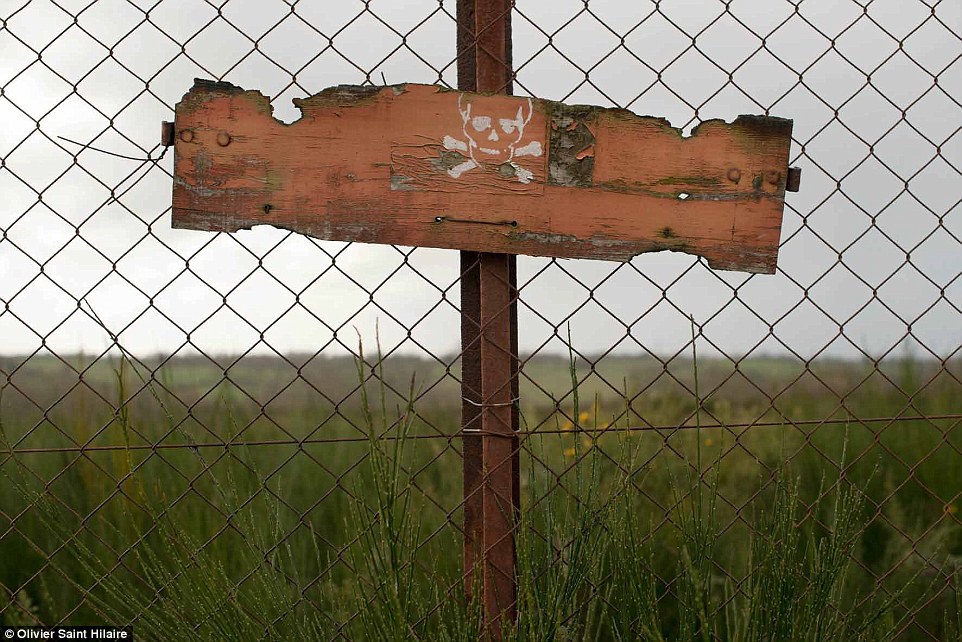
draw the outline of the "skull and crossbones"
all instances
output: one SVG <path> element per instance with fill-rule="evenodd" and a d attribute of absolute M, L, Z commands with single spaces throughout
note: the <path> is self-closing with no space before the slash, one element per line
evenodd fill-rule
<path fill-rule="evenodd" d="M 530 98 L 518 107 L 516 113 L 510 111 L 503 113 L 484 113 L 475 107 L 470 98 L 461 93 L 457 104 L 462 120 L 462 132 L 467 140 L 458 140 L 447 134 L 442 141 L 445 149 L 465 153 L 470 158 L 446 171 L 453 178 L 458 178 L 464 173 L 487 164 L 508 165 L 514 170 L 513 176 L 520 182 L 528 184 L 534 176 L 531 171 L 519 165 L 514 158 L 526 156 L 539 157 L 544 153 L 540 141 L 533 141 L 521 146 L 525 127 L 532 118 L 532 102 Z"/>

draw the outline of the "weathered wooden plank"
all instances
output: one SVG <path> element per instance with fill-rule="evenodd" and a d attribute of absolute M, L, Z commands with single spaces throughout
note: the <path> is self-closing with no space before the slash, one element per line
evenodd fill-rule
<path fill-rule="evenodd" d="M 766 273 L 775 269 L 788 167 L 792 121 L 773 117 L 740 116 L 732 123 L 705 121 L 687 138 L 662 119 L 638 116 L 625 110 L 569 105 L 545 100 L 457 92 L 434 86 L 410 84 L 384 87 L 339 86 L 295 102 L 304 115 L 290 126 L 274 119 L 268 97 L 227 84 L 199 80 L 176 107 L 173 225 L 180 228 L 232 231 L 268 224 L 327 239 L 562 257 L 626 260 L 643 251 L 672 250 L 703 255 L 712 267 Z"/>

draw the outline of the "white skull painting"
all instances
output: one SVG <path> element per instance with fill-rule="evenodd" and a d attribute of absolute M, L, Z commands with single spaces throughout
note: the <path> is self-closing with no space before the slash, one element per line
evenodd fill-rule
<path fill-rule="evenodd" d="M 467 171 L 487 165 L 509 165 L 514 171 L 513 175 L 520 183 L 530 183 L 534 173 L 515 162 L 516 158 L 527 156 L 540 157 L 543 153 L 542 144 L 537 140 L 522 145 L 525 128 L 532 116 L 532 100 L 528 98 L 515 109 L 502 113 L 480 108 L 462 93 L 457 104 L 461 116 L 464 141 L 445 134 L 443 141 L 444 148 L 465 153 L 468 159 L 446 171 L 453 178 L 458 178 Z"/>

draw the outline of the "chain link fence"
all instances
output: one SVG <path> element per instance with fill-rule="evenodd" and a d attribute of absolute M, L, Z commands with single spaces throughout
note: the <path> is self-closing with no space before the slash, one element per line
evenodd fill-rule
<path fill-rule="evenodd" d="M 217 610 L 262 636 L 287 623 L 313 622 L 317 639 L 350 638 L 386 588 L 358 546 L 378 550 L 394 535 L 405 548 L 388 567 L 439 578 L 451 601 L 461 585 L 460 269 L 456 252 L 324 242 L 267 227 L 228 236 L 170 229 L 171 158 L 159 143 L 159 127 L 196 77 L 221 79 L 271 95 L 276 117 L 289 122 L 299 117 L 291 101 L 336 84 L 436 83 L 457 87 L 456 9 L 452 1 L 340 2 L 153 0 L 0 2 L 0 425 L 0 585 L 4 623 L 85 623 L 97 618 L 162 631 L 155 606 L 200 599 L 190 591 L 190 569 L 199 569 Z M 795 119 L 792 164 L 803 168 L 802 190 L 787 197 L 777 275 L 761 276 L 711 271 L 699 258 L 662 251 L 624 263 L 518 258 L 522 495 L 519 567 L 535 586 L 562 562 L 576 566 L 586 539 L 615 536 L 616 513 L 635 519 L 622 530 L 635 532 L 664 628 L 678 632 L 682 617 L 667 605 L 685 600 L 685 569 L 676 559 L 692 529 L 690 505 L 709 503 L 715 555 L 705 567 L 710 616 L 722 618 L 752 588 L 753 542 L 769 535 L 759 525 L 786 484 L 800 497 L 793 524 L 820 534 L 838 527 L 839 491 L 854 488 L 863 508 L 839 600 L 866 611 L 883 601 L 900 640 L 945 640 L 962 546 L 962 190 L 962 9 L 949 0 L 613 2 L 515 2 L 511 10 L 515 94 L 624 108 L 665 118 L 687 131 L 704 120 L 758 112 Z M 624 607 L 608 583 L 617 572 L 610 560 L 568 596 L 566 627 Z M 447 611 L 436 595 L 411 608 L 411 632 Z M 384 514 L 418 515 L 388 533 Z M 596 522 L 565 521 L 586 505 Z M 184 566 L 162 571 L 164 555 Z"/>

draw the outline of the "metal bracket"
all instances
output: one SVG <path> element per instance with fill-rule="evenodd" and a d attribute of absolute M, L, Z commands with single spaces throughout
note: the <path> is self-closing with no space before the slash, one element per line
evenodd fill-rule
<path fill-rule="evenodd" d="M 175 137 L 174 122 L 164 121 L 163 120 L 161 128 L 161 144 L 165 147 L 169 147 L 174 145 Z"/>
<path fill-rule="evenodd" d="M 787 172 L 786 187 L 786 191 L 791 192 L 798 192 L 800 188 L 801 175 L 802 171 L 800 167 L 790 167 Z"/>

